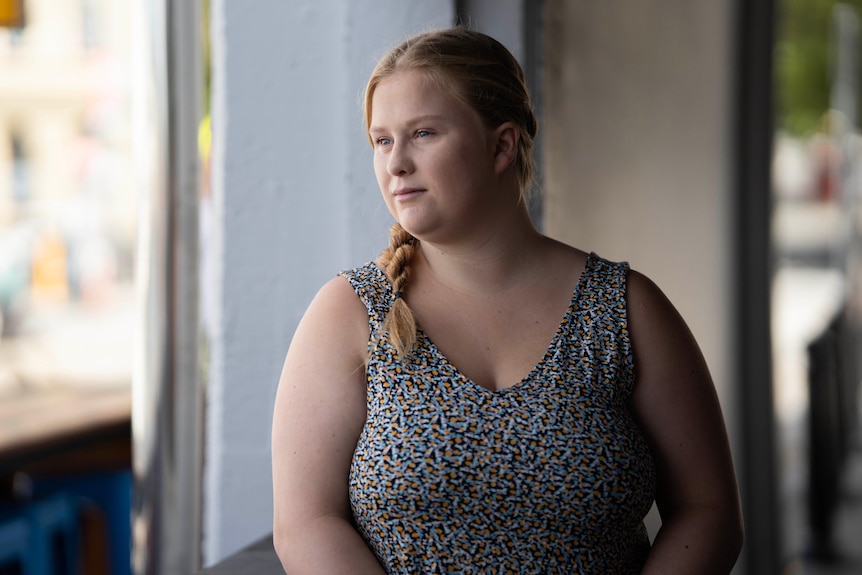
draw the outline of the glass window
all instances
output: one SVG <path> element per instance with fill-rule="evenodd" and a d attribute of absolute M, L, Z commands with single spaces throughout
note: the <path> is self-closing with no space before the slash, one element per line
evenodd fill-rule
<path fill-rule="evenodd" d="M 0 28 L 0 181 L 0 394 L 4 417 L 19 402 L 31 409 L 43 399 L 50 408 L 52 426 L 24 431 L 32 417 L 17 417 L 17 429 L 0 421 L 0 448 L 6 449 L 28 433 L 44 433 L 46 428 L 75 431 L 74 417 L 84 423 L 98 415 L 86 411 L 106 403 L 93 398 L 118 397 L 112 406 L 128 404 L 132 364 L 134 247 L 136 232 L 136 199 L 133 192 L 130 127 L 131 22 L 129 2 L 29 0 L 23 29 Z M 68 417 L 68 427 L 60 425 Z"/>

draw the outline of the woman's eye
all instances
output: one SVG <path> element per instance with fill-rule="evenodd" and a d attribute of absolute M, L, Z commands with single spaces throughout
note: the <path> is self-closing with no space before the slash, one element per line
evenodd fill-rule
<path fill-rule="evenodd" d="M 422 138 L 431 135 L 431 132 L 427 130 L 419 130 L 415 133 L 417 137 Z"/>
<path fill-rule="evenodd" d="M 385 146 L 390 144 L 391 140 L 385 137 L 381 137 L 376 139 L 376 144 L 379 146 Z"/>

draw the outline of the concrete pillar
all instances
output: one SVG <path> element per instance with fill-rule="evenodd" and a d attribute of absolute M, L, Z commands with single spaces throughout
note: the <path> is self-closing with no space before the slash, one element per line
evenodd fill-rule
<path fill-rule="evenodd" d="M 211 233 L 204 245 L 203 297 L 208 303 L 208 363 L 203 530 L 204 564 L 211 564 L 271 530 L 272 508 L 270 458 L 270 431 L 273 400 L 283 358 L 299 319 L 319 286 L 343 269 L 373 259 L 386 242 L 391 217 L 379 197 L 361 121 L 361 92 L 377 57 L 400 38 L 426 28 L 448 26 L 455 20 L 451 0 L 309 0 L 212 1 L 213 129 L 212 197 L 204 207 Z"/>

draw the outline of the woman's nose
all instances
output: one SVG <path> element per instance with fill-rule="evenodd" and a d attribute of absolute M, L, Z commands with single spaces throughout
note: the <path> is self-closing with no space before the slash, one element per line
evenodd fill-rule
<path fill-rule="evenodd" d="M 409 173 L 413 170 L 413 164 L 412 159 L 406 145 L 398 143 L 396 143 L 391 150 L 387 164 L 387 169 L 390 174 L 394 176 Z"/>

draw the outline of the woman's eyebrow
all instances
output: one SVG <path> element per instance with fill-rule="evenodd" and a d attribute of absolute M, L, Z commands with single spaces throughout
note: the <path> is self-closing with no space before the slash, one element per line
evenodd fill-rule
<path fill-rule="evenodd" d="M 410 127 L 423 124 L 429 121 L 445 121 L 445 116 L 432 114 L 424 115 L 412 118 L 405 123 L 405 125 Z M 382 131 L 386 131 L 386 127 L 372 124 L 368 130 L 369 133 Z"/>

